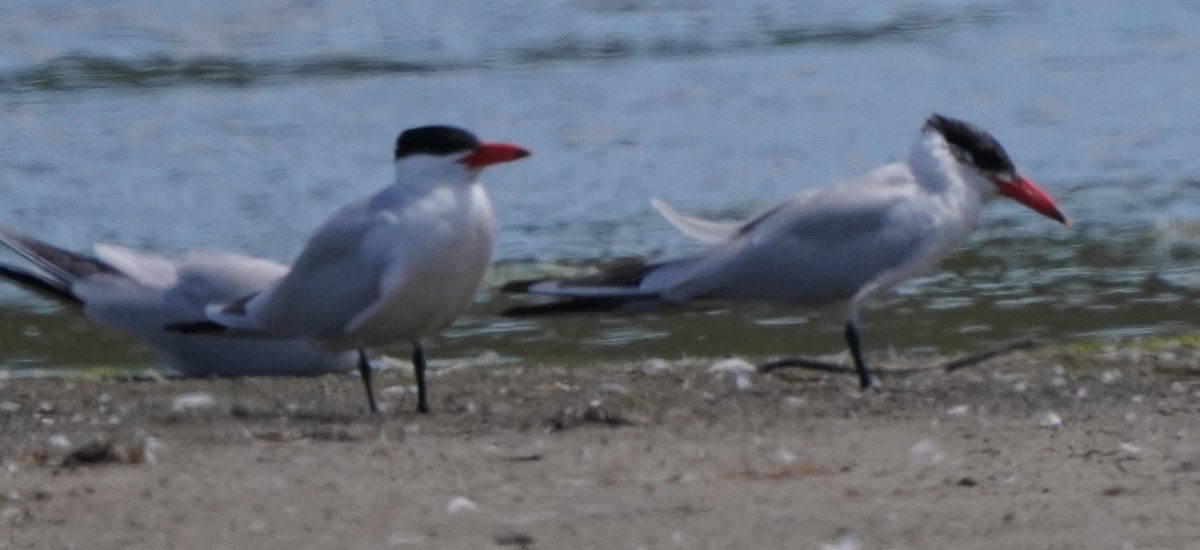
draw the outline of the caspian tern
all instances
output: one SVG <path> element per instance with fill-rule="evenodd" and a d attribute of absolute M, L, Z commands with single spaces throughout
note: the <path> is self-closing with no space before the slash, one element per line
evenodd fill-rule
<path fill-rule="evenodd" d="M 526 157 L 530 152 L 506 143 L 483 143 L 466 130 L 445 126 L 427 126 L 403 131 L 395 144 L 395 182 L 375 194 L 337 210 L 311 237 L 288 274 L 270 287 L 227 304 L 209 305 L 206 321 L 171 325 L 171 330 L 224 334 L 243 337 L 301 337 L 331 351 L 357 349 L 370 411 L 377 411 L 365 349 L 395 342 L 410 342 L 418 392 L 417 412 L 428 412 L 423 339 L 452 322 L 469 306 L 490 262 L 495 234 L 495 223 L 490 200 L 478 177 L 485 167 Z"/>
<path fill-rule="evenodd" d="M 180 334 L 164 330 L 164 324 L 191 320 L 203 315 L 208 303 L 232 300 L 267 287 L 288 272 L 286 267 L 270 261 L 213 250 L 192 250 L 179 262 L 113 245 L 95 244 L 95 258 L 74 253 L 11 230 L 0 228 L 0 243 L 28 261 L 30 268 L 0 263 L 0 277 L 79 309 L 95 323 L 125 331 L 150 347 L 181 375 L 196 377 L 307 375 L 347 372 L 356 367 L 356 354 L 320 351 L 301 340 L 231 340 L 210 336 Z"/>
<path fill-rule="evenodd" d="M 858 179 L 797 195 L 741 223 L 729 224 L 687 217 L 660 203 L 655 203 L 669 222 L 688 235 L 712 246 L 696 254 L 577 279 L 521 281 L 506 285 L 506 291 L 556 296 L 570 300 L 514 307 L 505 314 L 522 315 L 567 311 L 632 309 L 663 303 L 681 303 L 708 300 L 747 300 L 814 307 L 839 306 L 845 321 L 845 336 L 863 390 L 875 385 L 862 357 L 857 324 L 858 311 L 870 297 L 932 267 L 967 239 L 978 220 L 983 201 L 998 196 L 1006 196 L 1064 225 L 1069 222 L 1042 190 L 1020 175 L 1002 146 L 988 133 L 971 124 L 935 114 L 926 121 L 906 162 L 885 165 Z"/>

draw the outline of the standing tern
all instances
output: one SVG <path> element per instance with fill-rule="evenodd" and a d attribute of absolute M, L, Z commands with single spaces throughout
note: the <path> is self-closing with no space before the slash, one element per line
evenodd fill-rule
<path fill-rule="evenodd" d="M 1067 220 L 1045 193 L 1018 173 L 1003 147 L 990 134 L 966 122 L 935 114 L 926 121 L 906 161 L 885 165 L 858 179 L 796 195 L 741 223 L 729 224 L 687 217 L 656 201 L 655 205 L 678 230 L 711 246 L 701 253 L 576 279 L 520 281 L 508 284 L 504 290 L 568 298 L 557 302 L 514 307 L 505 314 L 522 315 L 568 311 L 628 309 L 661 303 L 681 303 L 706 300 L 746 300 L 815 307 L 838 306 L 846 322 L 844 334 L 863 390 L 875 385 L 862 357 L 857 320 L 859 310 L 870 297 L 931 268 L 967 239 L 978 220 L 983 202 L 997 196 L 1008 197 L 1066 226 Z"/>
<path fill-rule="evenodd" d="M 427 126 L 403 131 L 395 144 L 395 183 L 372 195 L 336 211 L 311 237 L 287 276 L 262 291 L 225 304 L 209 305 L 205 321 L 170 325 L 172 330 L 250 337 L 301 337 L 329 350 L 358 350 L 362 375 L 371 412 L 377 411 L 365 348 L 403 341 L 413 343 L 412 359 L 418 390 L 417 412 L 428 412 L 423 339 L 452 322 L 471 304 L 490 262 L 495 234 L 495 222 L 490 201 L 479 177 L 485 167 L 526 157 L 530 152 L 506 143 L 481 143 L 474 135 L 462 129 L 445 126 Z"/>
<path fill-rule="evenodd" d="M 113 245 L 95 244 L 95 257 L 74 253 L 8 229 L 0 228 L 0 243 L 29 262 L 29 268 L 0 263 L 0 278 L 81 309 L 95 323 L 125 331 L 150 347 L 179 374 L 192 377 L 221 376 L 317 375 L 354 370 L 357 358 L 353 353 L 322 352 L 302 340 L 232 340 L 210 336 L 180 334 L 164 330 L 164 324 L 188 321 L 203 315 L 209 303 L 232 300 L 267 287 L 288 272 L 286 267 L 270 261 L 213 250 L 192 250 L 179 262 Z"/>

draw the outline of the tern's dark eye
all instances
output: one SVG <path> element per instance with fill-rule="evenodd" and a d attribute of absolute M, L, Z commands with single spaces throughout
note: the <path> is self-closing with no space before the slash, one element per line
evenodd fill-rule
<path fill-rule="evenodd" d="M 954 155 L 962 161 L 973 165 L 983 172 L 994 173 L 1015 173 L 1015 167 L 1004 149 L 995 138 L 985 131 L 966 122 L 935 114 L 927 121 L 927 126 L 939 132 L 950 146 Z"/>
<path fill-rule="evenodd" d="M 395 160 L 414 154 L 426 154 L 442 156 L 473 151 L 481 145 L 479 139 L 468 131 L 449 126 L 425 126 L 407 130 L 400 134 L 396 142 L 395 155 Z"/>

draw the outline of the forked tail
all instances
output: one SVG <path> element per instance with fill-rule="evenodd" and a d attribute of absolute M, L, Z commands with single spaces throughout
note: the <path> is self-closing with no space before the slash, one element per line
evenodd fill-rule
<path fill-rule="evenodd" d="M 27 289 L 77 307 L 84 306 L 83 302 L 73 291 L 74 284 L 81 279 L 96 274 L 120 274 L 115 268 L 100 260 L 65 250 L 5 228 L 0 228 L 0 245 L 8 248 L 32 264 L 33 269 L 26 269 L 10 265 L 0 264 L 0 277 Z"/>

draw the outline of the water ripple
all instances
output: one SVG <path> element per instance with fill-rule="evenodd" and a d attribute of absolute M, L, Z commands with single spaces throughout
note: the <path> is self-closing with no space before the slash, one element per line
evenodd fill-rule
<path fill-rule="evenodd" d="M 253 48 L 240 55 L 189 55 L 171 51 L 182 32 L 132 28 L 120 36 L 104 35 L 109 40 L 134 42 L 137 55 L 116 55 L 83 48 L 31 64 L 18 63 L 0 74 L 0 91 L 59 91 L 120 87 L 143 88 L 195 85 L 242 86 L 284 79 L 346 77 L 451 71 L 487 67 L 518 67 L 532 64 L 637 58 L 684 57 L 768 49 L 917 39 L 958 27 L 991 24 L 1004 17 L 996 8 L 969 7 L 908 9 L 863 22 L 862 17 L 812 13 L 816 20 L 795 21 L 795 16 L 773 14 L 747 18 L 743 13 L 701 12 L 676 25 L 663 25 L 662 14 L 652 12 L 616 23 L 607 18 L 587 19 L 578 27 L 570 27 L 547 39 L 547 33 L 514 32 L 499 40 L 461 49 L 445 45 L 446 37 L 432 36 L 427 40 L 396 44 L 382 37 L 364 38 L 339 55 L 311 54 L 283 49 L 285 59 L 255 53 Z M 261 38 L 259 47 L 293 42 L 295 29 L 284 28 Z M 707 19 L 731 16 L 735 20 L 720 32 L 711 32 Z M 466 26 L 484 25 L 480 22 L 465 21 Z"/>
<path fill-rule="evenodd" d="M 322 57 L 292 61 L 253 63 L 233 58 L 204 57 L 178 60 L 167 55 L 131 60 L 82 54 L 75 54 L 54 59 L 35 67 L 17 71 L 7 76 L 0 76 L 0 89 L 15 91 L 56 91 L 116 87 L 160 87 L 199 84 L 212 85 L 243 86 L 259 81 L 282 78 L 296 78 L 433 72 L 457 67 L 443 65 L 439 67 L 415 62 L 367 57 Z"/>

